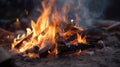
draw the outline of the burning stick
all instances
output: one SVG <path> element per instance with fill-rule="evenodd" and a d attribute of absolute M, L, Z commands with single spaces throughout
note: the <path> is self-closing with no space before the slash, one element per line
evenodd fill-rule
<path fill-rule="evenodd" d="M 30 34 L 20 41 L 20 42 L 14 47 L 18 49 L 22 44 L 24 40 L 25 41 L 30 38 L 31 38 L 32 34 L 33 33 Z"/>

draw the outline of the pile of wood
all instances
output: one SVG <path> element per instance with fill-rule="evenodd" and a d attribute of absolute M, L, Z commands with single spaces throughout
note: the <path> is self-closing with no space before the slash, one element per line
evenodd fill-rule
<path fill-rule="evenodd" d="M 67 38 L 67 40 L 63 41 L 63 39 L 58 39 L 58 47 L 57 45 L 58 54 L 56 54 L 60 56 L 62 55 L 76 52 L 81 50 L 84 51 L 82 50 L 87 50 L 91 49 L 93 50 L 97 48 L 97 49 L 99 48 L 103 48 L 105 44 L 104 43 L 105 38 L 106 38 L 110 35 L 115 35 L 119 40 L 120 33 L 119 35 L 120 31 L 119 33 L 120 27 L 119 28 L 120 24 L 119 22 L 117 23 L 113 23 L 113 21 L 95 21 L 98 22 L 104 22 L 102 23 L 98 23 L 93 25 L 97 27 L 92 28 L 88 28 L 85 30 L 81 32 L 83 37 L 86 35 L 87 43 L 85 44 L 81 43 L 73 44 L 67 44 L 70 42 L 74 40 L 75 38 L 76 40 L 77 35 L 75 34 L 72 35 Z M 6 48 L 6 47 L 9 48 L 10 48 L 12 42 L 14 38 L 15 34 L 14 32 L 10 32 L 5 30 L 1 28 L 0 27 L 0 32 L 3 32 L 0 35 L 0 41 L 2 42 L 0 42 L 2 46 Z M 25 51 L 26 54 L 31 53 L 36 53 L 40 55 L 40 57 L 45 57 L 49 55 L 49 51 L 51 51 L 54 49 L 49 49 L 49 45 L 52 45 L 50 44 L 49 44 L 46 46 L 42 49 L 41 49 L 37 46 L 35 46 L 31 49 Z M 16 45 L 15 48 L 18 49 L 22 44 L 22 42 L 30 38 L 32 34 L 31 34 L 27 36 Z M 77 30 L 77 28 L 68 28 L 72 30 Z"/>

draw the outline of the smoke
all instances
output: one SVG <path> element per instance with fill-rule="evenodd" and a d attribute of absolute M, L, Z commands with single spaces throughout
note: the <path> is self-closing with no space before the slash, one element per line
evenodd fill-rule
<path fill-rule="evenodd" d="M 67 18 L 68 20 L 68 22 L 72 19 L 80 25 L 83 26 L 87 27 L 85 26 L 91 26 L 92 25 L 94 20 L 98 19 L 102 19 L 104 16 L 104 14 L 103 13 L 106 8 L 110 3 L 111 0 L 56 0 L 55 4 L 54 5 L 57 9 L 61 16 L 62 15 L 64 14 Z M 41 4 L 37 2 L 41 2 L 41 0 L 39 0 L 35 2 L 36 1 L 34 1 L 38 8 L 38 4 Z M 35 14 L 38 15 L 40 14 Z"/>

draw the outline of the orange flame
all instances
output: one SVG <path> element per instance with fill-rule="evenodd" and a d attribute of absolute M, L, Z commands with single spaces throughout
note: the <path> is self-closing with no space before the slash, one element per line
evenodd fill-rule
<path fill-rule="evenodd" d="M 35 21 L 31 20 L 31 28 L 33 29 L 27 28 L 26 31 L 27 29 L 27 33 L 22 35 L 18 35 L 18 37 L 14 39 L 13 43 L 12 44 L 12 49 L 14 49 L 17 44 L 21 41 L 28 36 L 32 34 L 32 36 L 26 40 L 22 42 L 22 44 L 19 49 L 15 49 L 19 52 L 23 52 L 34 47 L 35 46 L 39 46 L 42 50 L 42 47 L 47 47 L 49 44 L 54 46 L 56 47 L 54 51 L 53 51 L 56 55 L 57 51 L 57 45 L 58 45 L 56 41 L 56 34 L 59 33 L 63 35 L 63 36 L 67 36 L 67 34 L 72 34 L 74 31 L 73 30 L 65 32 L 64 31 L 62 27 L 64 27 L 65 26 L 63 22 L 61 21 L 67 22 L 67 20 L 66 16 L 65 16 L 68 11 L 68 9 L 67 11 L 68 5 L 65 5 L 65 6 L 62 11 L 63 15 L 62 17 L 61 13 L 57 13 L 59 12 L 54 5 L 55 1 L 56 0 L 50 0 L 47 4 L 47 6 L 45 1 L 42 2 L 43 10 L 42 14 L 41 15 L 38 19 L 37 22 L 33 22 Z M 86 39 L 85 38 L 81 38 L 81 35 L 77 34 L 77 39 L 79 43 L 86 43 Z M 34 54 L 29 53 L 29 57 L 35 56 L 34 55 Z M 71 18 L 71 22 L 74 22 L 73 18 L 72 20 Z M 80 26 L 79 28 L 82 30 L 82 29 Z M 51 8 L 54 7 L 54 9 Z M 49 40 L 48 42 L 46 41 Z"/>
<path fill-rule="evenodd" d="M 82 38 L 80 34 L 77 33 L 77 37 L 78 43 L 82 43 L 86 44 L 86 38 L 84 37 Z"/>

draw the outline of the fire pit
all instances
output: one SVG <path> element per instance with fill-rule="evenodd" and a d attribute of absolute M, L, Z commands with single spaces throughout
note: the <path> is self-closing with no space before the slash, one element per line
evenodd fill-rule
<path fill-rule="evenodd" d="M 110 67 L 115 66 L 115 67 L 119 67 L 120 58 L 119 60 L 115 58 L 119 58 L 120 52 L 119 47 L 120 42 L 119 41 L 119 29 L 120 23 L 115 21 L 105 21 L 97 20 L 99 21 L 94 21 L 92 22 L 97 22 L 97 24 L 93 24 L 93 27 L 85 27 L 81 25 L 80 24 L 79 20 L 79 16 L 76 12 L 75 15 L 71 15 L 69 16 L 70 9 L 72 2 L 66 3 L 62 6 L 58 8 L 57 4 L 59 5 L 56 0 L 44 0 L 46 1 L 42 1 L 42 10 L 37 10 L 41 11 L 40 15 L 37 20 L 38 21 L 31 20 L 30 22 L 30 26 L 26 24 L 29 24 L 29 21 L 25 21 L 23 22 L 28 22 L 23 26 L 27 29 L 21 31 L 18 29 L 23 29 L 22 26 L 24 25 L 20 22 L 22 22 L 18 17 L 16 20 L 14 24 L 12 25 L 16 28 L 14 29 L 18 32 L 10 32 L 1 28 L 0 27 L 0 32 L 2 32 L 2 34 L 0 34 L 0 41 L 3 47 L 7 47 L 13 59 L 9 59 L 16 61 L 12 63 L 14 63 L 19 66 L 22 67 L 26 66 L 27 67 L 37 67 L 42 66 L 46 67 L 50 66 L 54 67 L 58 66 L 59 67 L 64 66 L 62 67 L 67 67 L 71 65 L 71 67 L 75 66 L 76 67 L 82 66 L 91 67 L 91 65 L 94 67 L 106 67 L 106 66 Z M 76 8 L 72 8 L 72 9 L 80 11 L 78 10 L 80 9 L 77 4 Z M 7 41 L 9 43 L 4 43 Z M 7 44 L 9 44 L 9 48 L 8 46 Z M 11 62 L 10 60 L 8 63 Z"/>
<path fill-rule="evenodd" d="M 28 31 L 26 33 L 21 35 L 19 33 L 18 35 L 14 40 L 14 42 L 12 44 L 12 49 L 16 51 L 18 53 L 22 53 L 25 57 L 25 55 L 31 57 L 38 57 L 39 54 L 39 57 L 44 57 L 48 55 L 59 55 L 74 52 L 80 52 L 80 51 L 92 48 L 95 49 L 95 48 L 99 48 L 103 47 L 103 43 L 98 43 L 101 38 L 95 39 L 94 43 L 92 42 L 89 43 L 87 39 L 89 38 L 89 33 L 85 32 L 85 30 L 77 23 L 76 19 L 71 19 L 71 21 L 69 22 L 67 17 L 64 14 L 64 12 L 68 13 L 67 9 L 69 8 L 69 4 L 68 7 L 65 3 L 66 6 L 63 6 L 64 9 L 59 13 L 57 12 L 59 12 L 57 8 L 54 4 L 56 3 L 55 0 L 51 0 L 53 1 L 47 1 L 49 2 L 43 1 L 42 3 L 43 9 L 43 13 L 42 11 L 41 15 L 35 23 L 32 19 L 31 22 L 31 28 L 27 28 L 26 30 Z M 60 16 L 61 13 L 64 16 Z M 101 34 L 102 36 L 102 32 L 99 31 Z M 95 34 L 98 34 L 98 32 L 96 31 L 97 33 Z M 91 34 L 90 36 L 92 36 Z"/>

